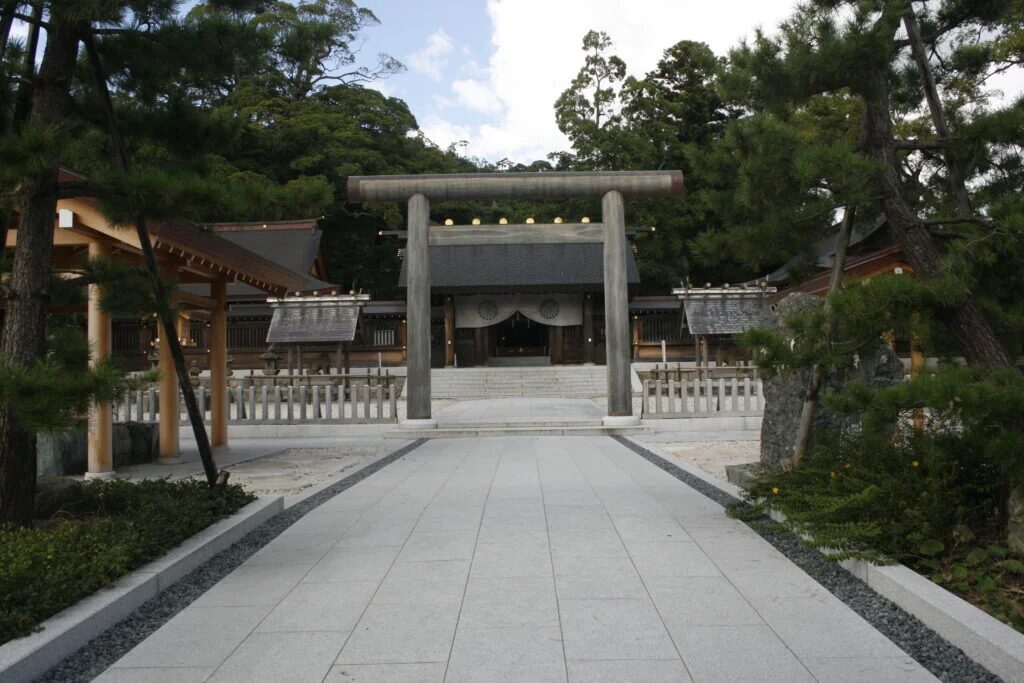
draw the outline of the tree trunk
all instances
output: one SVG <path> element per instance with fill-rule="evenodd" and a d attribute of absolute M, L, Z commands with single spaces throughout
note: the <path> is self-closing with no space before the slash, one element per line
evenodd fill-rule
<path fill-rule="evenodd" d="M 819 395 L 823 378 L 820 364 L 816 363 L 812 366 L 795 439 L 793 461 L 796 466 L 800 466 L 804 460 L 811 433 Z M 827 295 L 830 295 L 837 291 L 841 283 L 852 229 L 856 214 L 856 206 L 848 205 L 845 209 L 836 244 L 836 250 Z M 827 334 L 830 341 L 835 332 L 835 320 L 830 317 Z"/>
<path fill-rule="evenodd" d="M 176 313 L 167 304 L 168 298 L 160 274 L 151 240 L 147 229 L 145 216 L 140 213 L 135 216 L 134 223 L 158 309 L 158 314 L 166 341 L 174 362 L 175 370 L 208 484 L 213 488 L 223 490 L 229 476 L 229 471 L 218 472 L 208 434 L 196 399 L 176 327 Z M 121 136 L 107 83 L 107 77 L 91 33 L 83 36 L 91 68 L 101 95 L 113 148 L 122 169 L 127 174 L 130 170 L 130 164 Z"/>
<path fill-rule="evenodd" d="M 882 203 L 889 224 L 904 253 L 920 278 L 926 280 L 939 277 L 943 274 L 940 253 L 926 226 L 913 211 L 906 196 L 893 143 L 888 87 L 884 74 L 880 73 L 875 76 L 874 89 L 865 99 L 868 122 L 866 152 L 882 166 Z M 953 332 L 958 344 L 969 362 L 988 368 L 1002 368 L 1013 367 L 1009 357 L 975 299 L 969 295 L 965 300 L 948 308 L 945 320 Z"/>
<path fill-rule="evenodd" d="M 949 132 L 933 73 L 930 66 L 916 16 L 911 7 L 903 19 L 911 44 L 913 57 L 921 74 L 927 102 L 938 137 L 944 141 L 949 139 Z M 947 147 L 944 152 L 949 180 L 959 216 L 970 216 L 972 212 L 970 200 L 964 181 L 964 173 L 954 151 Z"/>
<path fill-rule="evenodd" d="M 49 305 L 54 228 L 57 199 L 58 167 L 54 165 L 24 180 L 17 242 L 7 294 L 3 336 L 0 352 L 3 362 L 10 366 L 29 366 L 41 359 L 45 349 L 46 318 Z M 36 475 L 36 451 L 35 434 L 20 425 L 16 416 L 8 407 L 0 407 L 0 521 L 24 525 L 31 524 Z M 70 24 L 59 15 L 52 18 L 43 59 L 32 100 L 32 122 L 44 126 L 56 126 L 64 118 L 69 100 L 69 91 L 78 52 L 78 27 Z"/>

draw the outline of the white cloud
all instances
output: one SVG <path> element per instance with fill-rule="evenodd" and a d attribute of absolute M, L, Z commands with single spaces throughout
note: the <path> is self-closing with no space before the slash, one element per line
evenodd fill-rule
<path fill-rule="evenodd" d="M 695 0 L 633 0 L 629 5 L 617 0 L 488 0 L 488 11 L 492 24 L 493 53 L 484 75 L 451 84 L 462 105 L 491 114 L 493 120 L 473 127 L 451 126 L 469 141 L 468 154 L 495 160 L 507 157 L 524 163 L 543 158 L 548 152 L 569 149 L 568 141 L 555 126 L 553 104 L 583 64 L 582 37 L 590 29 L 606 31 L 614 41 L 613 52 L 624 59 L 631 74 L 642 75 L 655 66 L 663 50 L 683 39 L 706 41 L 719 54 L 723 54 L 742 37 L 751 35 L 759 24 L 770 30 L 794 8 L 795 0 L 732 0 L 720 3 L 708 3 Z M 449 144 L 439 119 L 434 119 L 431 138 L 441 146 Z"/>
<path fill-rule="evenodd" d="M 472 110 L 486 114 L 493 114 L 501 112 L 504 107 L 495 94 L 488 85 L 479 81 L 470 79 L 454 80 L 451 87 L 456 96 L 458 103 Z"/>
<path fill-rule="evenodd" d="M 441 72 L 447 61 L 446 57 L 453 51 L 454 46 L 451 38 L 441 28 L 427 37 L 426 45 L 420 50 L 410 55 L 407 59 L 408 65 L 414 71 L 426 75 L 435 80 L 441 80 Z"/>

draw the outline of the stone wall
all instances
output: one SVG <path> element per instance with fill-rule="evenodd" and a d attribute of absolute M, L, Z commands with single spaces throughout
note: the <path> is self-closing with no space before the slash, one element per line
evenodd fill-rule
<path fill-rule="evenodd" d="M 795 436 L 809 379 L 809 369 L 784 372 L 763 382 L 765 405 L 761 434 L 761 463 L 772 464 L 793 456 Z M 844 373 L 823 378 L 822 393 L 840 391 L 848 381 L 862 381 L 873 387 L 889 386 L 904 379 L 905 371 L 902 362 L 890 348 L 879 340 L 878 344 L 862 353 L 855 367 Z M 788 316 L 825 304 L 823 298 L 803 293 L 793 293 L 779 302 L 774 313 L 775 325 L 779 328 Z M 819 403 L 812 428 L 812 436 L 840 428 L 842 418 L 832 413 Z"/>
<path fill-rule="evenodd" d="M 38 476 L 59 476 L 85 473 L 87 465 L 87 432 L 84 426 L 76 429 L 54 433 L 37 435 L 38 456 L 37 471 Z M 159 451 L 159 438 L 158 423 L 114 423 L 112 436 L 114 468 L 156 461 Z"/>

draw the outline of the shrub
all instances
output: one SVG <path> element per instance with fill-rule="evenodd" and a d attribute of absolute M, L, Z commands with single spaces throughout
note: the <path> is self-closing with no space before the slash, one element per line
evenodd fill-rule
<path fill-rule="evenodd" d="M 1020 596 L 1007 586 L 1018 583 L 1023 565 L 1002 546 L 1008 491 L 1024 479 L 1024 380 L 1017 371 L 996 372 L 945 365 L 938 370 L 885 389 L 870 390 L 858 385 L 849 386 L 841 395 L 826 397 L 827 408 L 844 414 L 861 416 L 842 432 L 819 438 L 803 466 L 792 471 L 768 470 L 759 473 L 747 494 L 759 509 L 776 509 L 787 515 L 786 525 L 835 559 L 857 557 L 875 562 L 903 561 L 964 595 L 983 595 L 982 606 L 1020 628 L 1024 628 Z"/>
<path fill-rule="evenodd" d="M 36 528 L 0 528 L 0 643 L 31 633 L 44 620 L 149 561 L 157 558 L 204 528 L 236 511 L 255 498 L 238 486 L 228 486 L 222 493 L 213 493 L 205 482 L 190 479 L 174 482 L 159 480 L 134 483 L 123 481 L 92 481 L 84 483 L 79 497 Z"/>

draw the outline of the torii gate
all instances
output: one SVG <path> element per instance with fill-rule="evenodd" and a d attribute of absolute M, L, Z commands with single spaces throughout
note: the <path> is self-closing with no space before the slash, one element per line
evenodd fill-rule
<path fill-rule="evenodd" d="M 429 217 L 431 201 L 602 198 L 604 288 L 608 393 L 608 414 L 602 422 L 607 426 L 625 426 L 639 423 L 632 413 L 630 349 L 624 197 L 679 196 L 684 188 L 682 171 L 633 171 L 629 172 L 565 172 L 360 176 L 350 176 L 347 188 L 349 202 L 406 201 L 408 206 L 407 254 L 407 374 L 406 391 L 407 419 L 401 426 L 411 428 L 427 428 L 437 426 L 431 415 L 430 359 L 430 304 Z"/>

